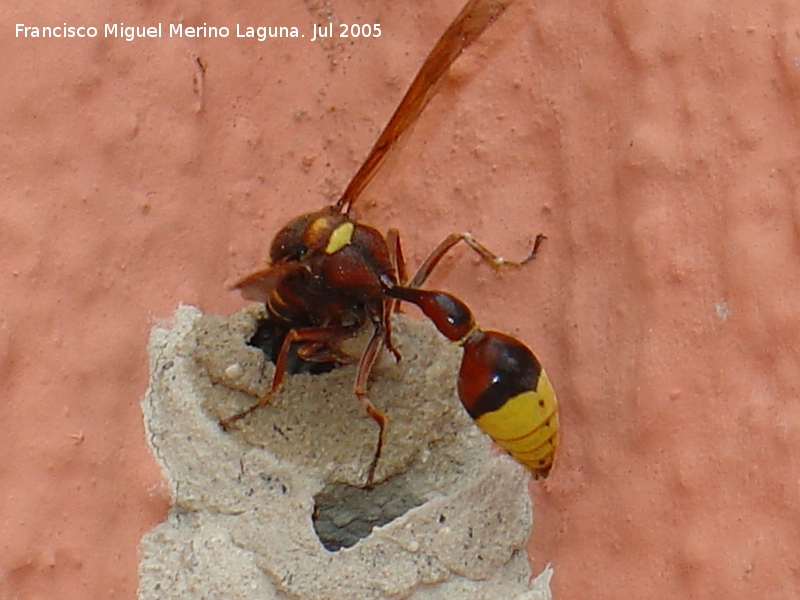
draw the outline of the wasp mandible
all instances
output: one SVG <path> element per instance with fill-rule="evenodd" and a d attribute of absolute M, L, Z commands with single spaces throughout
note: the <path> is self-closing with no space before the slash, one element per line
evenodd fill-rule
<path fill-rule="evenodd" d="M 399 360 L 401 356 L 392 343 L 391 315 L 400 301 L 416 304 L 446 338 L 459 344 L 464 352 L 458 380 L 460 402 L 481 428 L 536 476 L 546 476 L 551 467 L 557 443 L 558 418 L 556 396 L 538 360 L 522 342 L 507 334 L 479 329 L 467 304 L 449 293 L 421 289 L 424 282 L 450 248 L 462 241 L 494 268 L 523 265 L 533 259 L 543 236 L 538 236 L 530 254 L 520 262 L 497 257 L 469 234 L 451 234 L 431 253 L 411 279 L 407 277 L 398 230 L 392 229 L 385 235 L 350 216 L 353 206 L 402 136 L 419 116 L 455 60 L 504 12 L 512 0 L 469 0 L 435 45 L 367 157 L 335 205 L 294 218 L 277 233 L 270 246 L 268 265 L 234 284 L 246 299 L 265 303 L 268 319 L 282 326 L 286 332 L 278 352 L 272 384 L 253 406 L 221 421 L 224 429 L 267 404 L 284 380 L 291 348 L 305 361 L 347 364 L 356 361 L 340 349 L 341 343 L 371 325 L 372 333 L 359 361 L 352 391 L 379 428 L 375 452 L 367 471 L 367 485 L 371 485 L 383 446 L 388 417 L 367 398 L 368 378 L 381 349 L 386 348 Z"/>

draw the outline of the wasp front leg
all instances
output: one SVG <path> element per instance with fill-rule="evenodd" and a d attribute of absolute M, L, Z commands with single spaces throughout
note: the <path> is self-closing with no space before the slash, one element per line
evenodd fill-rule
<path fill-rule="evenodd" d="M 220 421 L 222 428 L 226 430 L 234 423 L 248 416 L 257 410 L 269 404 L 269 400 L 281 387 L 287 368 L 287 361 L 292 343 L 306 343 L 308 352 L 313 352 L 328 343 L 348 338 L 358 331 L 358 327 L 349 326 L 339 326 L 293 329 L 288 332 L 284 339 L 275 364 L 275 370 L 270 388 L 260 396 L 258 402 L 247 409 Z M 297 354 L 301 354 L 305 351 L 301 350 Z"/>

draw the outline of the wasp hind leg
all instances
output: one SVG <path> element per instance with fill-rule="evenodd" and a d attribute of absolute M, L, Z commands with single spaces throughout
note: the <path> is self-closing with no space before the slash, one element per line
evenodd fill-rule
<path fill-rule="evenodd" d="M 474 251 L 479 255 L 482 260 L 488 264 L 498 273 L 503 266 L 521 267 L 534 259 L 542 242 L 547 238 L 543 233 L 537 234 L 531 250 L 527 256 L 520 260 L 511 260 L 495 254 L 469 233 L 463 233 L 453 233 L 446 237 L 428 256 L 419 268 L 408 286 L 414 288 L 422 286 L 435 268 L 448 251 L 459 242 L 463 241 Z"/>

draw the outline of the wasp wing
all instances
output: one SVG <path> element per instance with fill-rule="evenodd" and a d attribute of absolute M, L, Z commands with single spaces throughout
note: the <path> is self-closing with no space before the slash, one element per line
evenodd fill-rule
<path fill-rule="evenodd" d="M 434 94 L 438 84 L 461 53 L 469 46 L 503 13 L 513 0 L 470 0 L 439 39 L 423 64 L 391 118 L 363 163 L 335 205 L 343 214 L 348 214 L 352 206 L 383 163 L 386 157 L 395 146 L 398 140 L 417 118 Z"/>
<path fill-rule="evenodd" d="M 280 262 L 268 266 L 264 269 L 254 272 L 240 280 L 231 287 L 230 289 L 239 290 L 245 300 L 260 302 L 266 304 L 272 292 L 279 283 L 292 273 L 307 269 L 307 268 L 302 262 Z"/>

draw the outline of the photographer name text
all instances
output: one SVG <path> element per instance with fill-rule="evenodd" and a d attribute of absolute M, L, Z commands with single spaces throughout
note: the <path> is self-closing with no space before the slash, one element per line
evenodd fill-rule
<path fill-rule="evenodd" d="M 53 26 L 33 26 L 16 23 L 16 38 L 95 38 L 101 36 L 107 38 L 118 38 L 130 42 L 138 39 L 167 37 L 172 38 L 243 38 L 261 42 L 278 38 L 306 38 L 305 34 L 300 32 L 299 27 L 289 26 L 248 26 L 237 24 L 231 27 L 209 25 L 205 23 L 201 26 L 188 26 L 181 23 L 158 24 L 146 26 L 130 26 L 123 23 L 105 24 L 99 27 L 93 26 L 75 26 L 65 23 Z M 330 24 L 324 25 L 313 24 L 310 34 L 310 41 L 334 38 L 376 38 L 381 36 L 381 24 Z"/>

